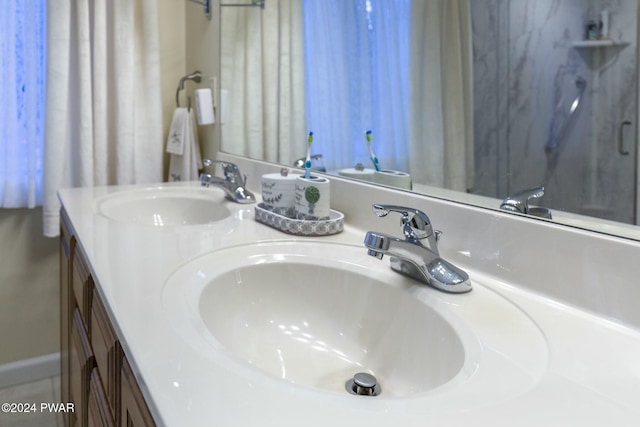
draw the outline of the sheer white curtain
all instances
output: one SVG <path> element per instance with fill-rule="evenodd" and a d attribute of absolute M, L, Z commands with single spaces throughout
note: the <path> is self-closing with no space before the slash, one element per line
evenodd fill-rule
<path fill-rule="evenodd" d="M 33 207 L 42 204 L 42 172 L 44 129 L 44 111 L 46 47 L 46 0 L 4 1 L 0 10 L 0 207 L 6 208 Z"/>
<path fill-rule="evenodd" d="M 44 175 L 44 234 L 52 237 L 58 234 L 59 206 L 55 191 L 66 187 L 158 182 L 162 180 L 163 152 L 157 17 L 157 2 L 153 0 L 77 0 L 56 2 L 48 11 L 48 42 L 45 170 Z"/>
<path fill-rule="evenodd" d="M 308 128 L 314 132 L 314 151 L 323 154 L 323 163 L 329 169 L 352 167 L 358 162 L 372 168 L 364 133 L 370 129 L 373 133 L 373 149 L 383 169 L 408 170 L 408 53 L 410 0 L 304 0 L 305 70 L 308 83 L 306 91 Z"/>
<path fill-rule="evenodd" d="M 258 8 L 222 7 L 222 11 L 221 88 L 228 91 L 230 102 L 227 119 L 222 128 L 222 150 L 228 152 L 285 164 L 290 164 L 306 152 L 303 143 L 306 139 L 304 100 L 304 75 L 302 21 L 302 2 L 298 0 L 268 0 L 263 11 Z"/>
<path fill-rule="evenodd" d="M 471 23 L 469 0 L 430 0 L 426 1 L 413 1 L 411 7 L 411 22 L 410 133 L 410 171 L 415 182 L 462 191 L 473 189 L 474 173 L 473 128 L 473 107 Z"/>

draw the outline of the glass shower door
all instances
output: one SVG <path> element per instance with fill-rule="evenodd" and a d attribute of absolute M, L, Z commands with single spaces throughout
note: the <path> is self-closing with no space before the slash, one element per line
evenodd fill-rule
<path fill-rule="evenodd" d="M 545 185 L 545 195 L 538 203 L 548 208 L 636 224 L 637 186 L 637 120 L 638 116 L 637 33 L 638 1 L 622 0 L 613 3 L 593 0 L 562 0 L 552 3 L 521 0 L 476 0 L 472 17 L 475 55 L 476 151 L 477 161 L 495 170 L 495 180 L 478 181 L 479 193 L 501 198 L 524 189 Z M 591 19 L 597 19 L 606 7 L 610 17 L 608 38 L 586 41 L 586 23 Z M 489 97 L 496 97 L 490 105 Z"/>

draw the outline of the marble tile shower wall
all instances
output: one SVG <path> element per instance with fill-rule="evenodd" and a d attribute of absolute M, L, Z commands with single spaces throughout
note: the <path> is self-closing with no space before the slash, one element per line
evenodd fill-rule
<path fill-rule="evenodd" d="M 477 173 L 476 192 L 499 197 L 542 184 L 547 188 L 543 204 L 554 208 L 626 222 L 633 222 L 635 179 L 636 110 L 637 86 L 637 28 L 638 2 L 634 0 L 560 0 L 545 2 L 529 0 L 473 0 L 472 7 L 474 66 L 475 151 Z M 610 39 L 627 43 L 621 46 L 590 48 L 575 47 L 573 42 L 585 39 L 587 22 L 592 19 L 598 21 L 601 10 L 610 11 Z M 579 107 L 567 125 L 564 137 L 554 139 L 567 121 L 570 107 L 579 92 L 576 81 L 580 76 L 587 83 Z M 623 128 L 625 144 L 631 155 L 623 156 L 618 153 L 618 140 L 621 122 L 629 120 L 632 124 Z M 545 154 L 545 144 L 559 145 L 552 155 Z"/>

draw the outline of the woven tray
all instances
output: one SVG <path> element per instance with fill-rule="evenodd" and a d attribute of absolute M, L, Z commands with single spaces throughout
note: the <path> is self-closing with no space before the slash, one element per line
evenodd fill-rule
<path fill-rule="evenodd" d="M 340 212 L 333 210 L 330 211 L 329 219 L 317 220 L 304 220 L 287 217 L 274 212 L 267 209 L 262 202 L 255 207 L 255 220 L 271 227 L 290 234 L 301 236 L 323 236 L 336 234 L 343 231 L 344 223 L 344 215 Z"/>

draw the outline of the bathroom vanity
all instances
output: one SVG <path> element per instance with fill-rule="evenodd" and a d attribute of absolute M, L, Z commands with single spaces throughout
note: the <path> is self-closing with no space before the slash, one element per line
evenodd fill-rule
<path fill-rule="evenodd" d="M 61 216 L 60 252 L 61 296 L 61 401 L 74 403 L 75 411 L 63 413 L 66 426 L 112 426 L 116 425 L 137 426 L 150 426 L 155 425 L 106 310 L 96 286 L 87 257 L 77 239 L 67 214 L 63 209 Z"/>
<path fill-rule="evenodd" d="M 492 425 L 497 426 L 635 426 L 640 418 L 640 317 L 638 288 L 640 243 L 390 189 L 332 178 L 332 207 L 346 214 L 343 233 L 320 237 L 291 236 L 254 220 L 254 206 L 227 201 L 222 190 L 192 183 L 72 189 L 59 192 L 63 206 L 61 247 L 62 399 L 77 404 L 66 425 L 266 426 L 389 425 L 416 426 Z M 390 270 L 388 256 L 380 260 L 368 255 L 363 240 L 368 230 L 401 236 L 398 218 L 379 218 L 370 211 L 373 202 L 409 206 L 428 213 L 435 228 L 445 232 L 439 243 L 442 256 L 468 273 L 474 290 L 460 294 L 445 293 Z M 359 371 L 375 375 L 382 389 L 378 396 L 357 396 L 346 391 L 346 383 Z M 261 174 L 278 171 L 271 164 L 232 158 L 249 177 L 247 187 L 257 190 Z"/>

